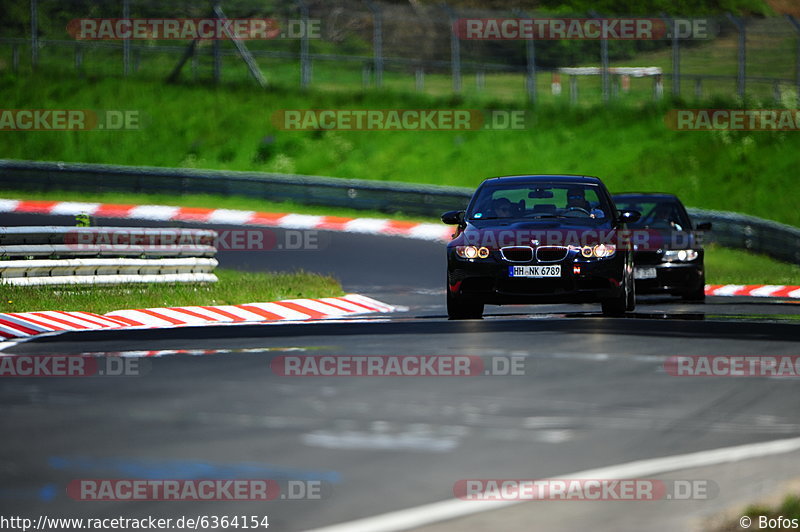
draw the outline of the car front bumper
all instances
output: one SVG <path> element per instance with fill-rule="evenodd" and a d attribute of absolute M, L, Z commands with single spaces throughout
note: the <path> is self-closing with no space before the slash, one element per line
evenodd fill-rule
<path fill-rule="evenodd" d="M 458 259 L 451 252 L 448 256 L 448 288 L 453 296 L 494 304 L 504 304 L 594 302 L 620 297 L 624 291 L 625 257 L 621 254 L 608 258 L 589 261 L 576 261 L 570 258 L 554 263 L 540 263 L 535 261 L 527 263 L 511 263 L 493 256 L 488 259 Z M 509 276 L 509 266 L 532 265 L 550 266 L 557 264 L 561 266 L 561 277 L 545 278 L 517 278 Z M 580 265 L 580 274 L 573 273 L 574 265 Z"/>
<path fill-rule="evenodd" d="M 654 269 L 656 276 L 652 278 L 635 278 L 635 286 L 638 294 L 655 294 L 659 293 L 682 294 L 696 289 L 704 284 L 704 269 L 702 261 L 688 263 L 636 264 L 636 269 Z"/>

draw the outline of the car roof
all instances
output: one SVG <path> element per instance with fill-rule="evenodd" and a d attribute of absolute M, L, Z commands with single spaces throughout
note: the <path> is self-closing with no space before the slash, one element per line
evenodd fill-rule
<path fill-rule="evenodd" d="M 668 200 L 681 202 L 676 195 L 667 193 L 642 193 L 636 192 L 634 193 L 628 193 L 612 194 L 612 198 L 616 201 L 622 199 L 637 200 Z"/>
<path fill-rule="evenodd" d="M 517 183 L 519 184 L 541 182 L 554 182 L 574 184 L 598 185 L 603 183 L 599 178 L 592 176 L 562 174 L 534 174 L 530 175 L 523 175 L 503 176 L 488 178 L 482 183 L 487 184 L 496 184 L 505 183 L 512 184 Z"/>

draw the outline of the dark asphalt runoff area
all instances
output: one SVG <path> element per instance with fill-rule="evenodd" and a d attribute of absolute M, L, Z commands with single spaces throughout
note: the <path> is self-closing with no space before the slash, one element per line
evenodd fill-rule
<path fill-rule="evenodd" d="M 679 355 L 800 355 L 797 304 L 711 296 L 703 306 L 660 297 L 641 297 L 635 312 L 624 318 L 602 318 L 598 305 L 488 306 L 485 320 L 447 321 L 444 306 L 444 244 L 404 238 L 325 232 L 318 250 L 220 251 L 220 267 L 257 271 L 310 271 L 334 275 L 347 290 L 409 308 L 406 312 L 308 324 L 259 324 L 161 330 L 70 333 L 21 343 L 3 352 L 14 355 L 99 353 L 127 355 L 137 362 L 140 375 L 73 378 L 3 378 L 0 383 L 0 515 L 100 518 L 127 517 L 269 516 L 270 530 L 308 530 L 452 499 L 454 484 L 463 479 L 540 479 L 629 462 L 800 436 L 798 379 L 759 377 L 673 377 L 664 367 L 669 357 Z M 780 483 L 800 476 L 798 452 L 763 459 L 669 473 L 662 479 L 704 479 L 715 487 L 708 500 L 645 502 L 535 502 L 430 525 L 430 530 L 669 530 L 703 526 L 703 520 L 778 488 Z M 283 490 L 319 489 L 319 496 L 269 501 L 84 501 L 72 499 L 66 488 L 79 479 L 233 479 L 275 479 Z M 487 368 L 513 362 L 523 369 L 516 375 L 482 375 L 466 377 L 285 377 L 269 366 L 279 357 L 293 355 L 467 355 L 481 358 Z M 0 215 L 0 225 L 75 225 L 71 216 Z M 102 225 L 163 227 L 179 225 L 103 219 Z M 192 349 L 193 353 L 140 358 L 141 351 Z M 220 230 L 232 227 L 195 224 Z M 279 243 L 284 231 L 275 229 Z"/>

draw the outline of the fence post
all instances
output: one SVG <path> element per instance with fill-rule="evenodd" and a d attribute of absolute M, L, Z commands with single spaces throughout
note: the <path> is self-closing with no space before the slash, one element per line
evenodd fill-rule
<path fill-rule="evenodd" d="M 535 103 L 537 98 L 536 76 L 535 51 L 535 40 L 531 39 L 526 39 L 526 46 L 527 74 L 526 84 L 528 97 L 531 103 Z M 530 18 L 525 11 L 519 10 L 515 12 L 518 17 L 525 18 Z"/>
<path fill-rule="evenodd" d="M 301 88 L 307 88 L 311 81 L 311 70 L 309 50 L 309 42 L 308 31 L 304 31 L 301 37 L 301 50 L 300 54 L 301 66 Z M 309 11 L 308 6 L 304 0 L 296 0 L 297 5 L 299 6 L 303 27 L 308 29 L 309 19 Z"/>
<path fill-rule="evenodd" d="M 38 0 L 30 0 L 31 35 L 31 65 L 32 69 L 36 68 L 38 64 Z"/>
<path fill-rule="evenodd" d="M 794 28 L 798 35 L 796 42 L 796 105 L 800 106 L 800 23 L 791 15 L 785 15 L 790 22 Z"/>
<path fill-rule="evenodd" d="M 418 67 L 415 71 L 415 87 L 416 91 L 420 92 L 424 91 L 424 87 L 425 77 L 424 69 Z"/>
<path fill-rule="evenodd" d="M 221 44 L 219 36 L 216 36 L 212 43 L 213 63 L 213 74 L 215 83 L 220 83 L 221 79 L 222 58 L 221 57 Z M 218 0 L 213 0 L 214 10 L 214 18 L 218 18 L 216 13 L 221 6 L 221 2 Z"/>
<path fill-rule="evenodd" d="M 678 37 L 677 22 L 675 19 L 668 19 L 671 23 L 672 36 L 671 40 L 672 62 L 672 89 L 673 97 L 679 97 L 681 92 L 681 79 L 680 56 L 680 41 Z"/>
<path fill-rule="evenodd" d="M 383 20 L 382 15 L 382 9 L 371 1 L 366 0 L 367 5 L 373 16 L 373 52 L 374 60 L 375 82 L 376 87 L 379 88 L 382 86 L 383 73 L 384 65 L 382 47 L 383 36 L 382 25 Z"/>
<path fill-rule="evenodd" d="M 17 73 L 19 66 L 19 45 L 15 43 L 12 46 L 12 66 L 13 72 Z"/>
<path fill-rule="evenodd" d="M 607 104 L 609 100 L 609 67 L 608 44 L 608 39 L 604 37 L 600 39 L 601 45 L 601 75 L 602 101 Z M 593 18 L 601 18 L 599 13 L 590 10 L 589 15 Z"/>
<path fill-rule="evenodd" d="M 608 46 L 608 40 L 604 37 L 601 41 L 601 58 L 602 70 L 601 74 L 602 82 L 602 98 L 604 103 L 609 102 L 609 69 Z"/>
<path fill-rule="evenodd" d="M 702 78 L 698 76 L 695 80 L 695 98 L 697 99 L 701 99 L 702 97 Z"/>
<path fill-rule="evenodd" d="M 449 20 L 451 37 L 451 66 L 453 90 L 456 94 L 461 92 L 461 72 L 460 49 L 460 42 L 458 34 L 457 36 L 456 25 L 457 20 L 456 13 L 447 4 L 443 4 L 442 7 L 446 12 Z"/>
<path fill-rule="evenodd" d="M 126 78 L 129 75 L 130 71 L 131 42 L 130 38 L 124 38 L 122 42 L 123 48 L 123 74 Z M 123 0 L 122 19 L 130 19 L 130 0 Z"/>
<path fill-rule="evenodd" d="M 744 99 L 746 87 L 745 88 L 746 80 L 746 27 L 742 20 L 728 13 L 726 15 L 736 27 L 739 33 L 738 46 L 738 63 L 737 86 L 737 92 L 740 99 Z"/>

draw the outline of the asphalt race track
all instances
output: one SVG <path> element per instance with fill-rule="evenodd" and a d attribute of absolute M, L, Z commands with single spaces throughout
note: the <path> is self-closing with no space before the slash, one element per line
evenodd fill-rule
<path fill-rule="evenodd" d="M 271 530 L 308 530 L 451 499 L 455 482 L 465 478 L 546 478 L 628 462 L 800 436 L 798 380 L 789 378 L 690 378 L 670 376 L 663 363 L 673 355 L 798 355 L 797 304 L 742 298 L 709 298 L 704 306 L 658 297 L 640 298 L 634 315 L 618 319 L 602 318 L 598 306 L 488 307 L 484 321 L 449 322 L 444 311 L 444 245 L 405 238 L 321 232 L 320 250 L 221 251 L 220 266 L 254 271 L 302 269 L 335 275 L 348 290 L 409 308 L 407 312 L 335 322 L 72 333 L 25 342 L 4 351 L 8 354 L 122 353 L 155 350 L 218 350 L 222 353 L 159 356 L 141 359 L 142 376 L 44 379 L 12 378 L 0 382 L 0 506 L 4 515 L 67 517 L 169 517 L 213 515 L 268 515 Z M 707 500 L 642 502 L 532 502 L 429 526 L 424 530 L 680 530 L 778 488 L 780 481 L 800 478 L 799 452 L 659 475 L 663 479 L 705 479 L 713 488 Z M 65 489 L 71 480 L 89 478 L 262 478 L 321 481 L 320 499 L 261 502 L 99 502 L 71 500 Z M 281 377 L 269 367 L 276 356 L 299 353 L 338 355 L 473 355 L 488 360 L 514 357 L 524 362 L 524 375 L 462 377 Z M 74 225 L 71 216 L 2 215 L 0 225 Z M 106 225 L 161 226 L 166 224 L 107 219 Z"/>

